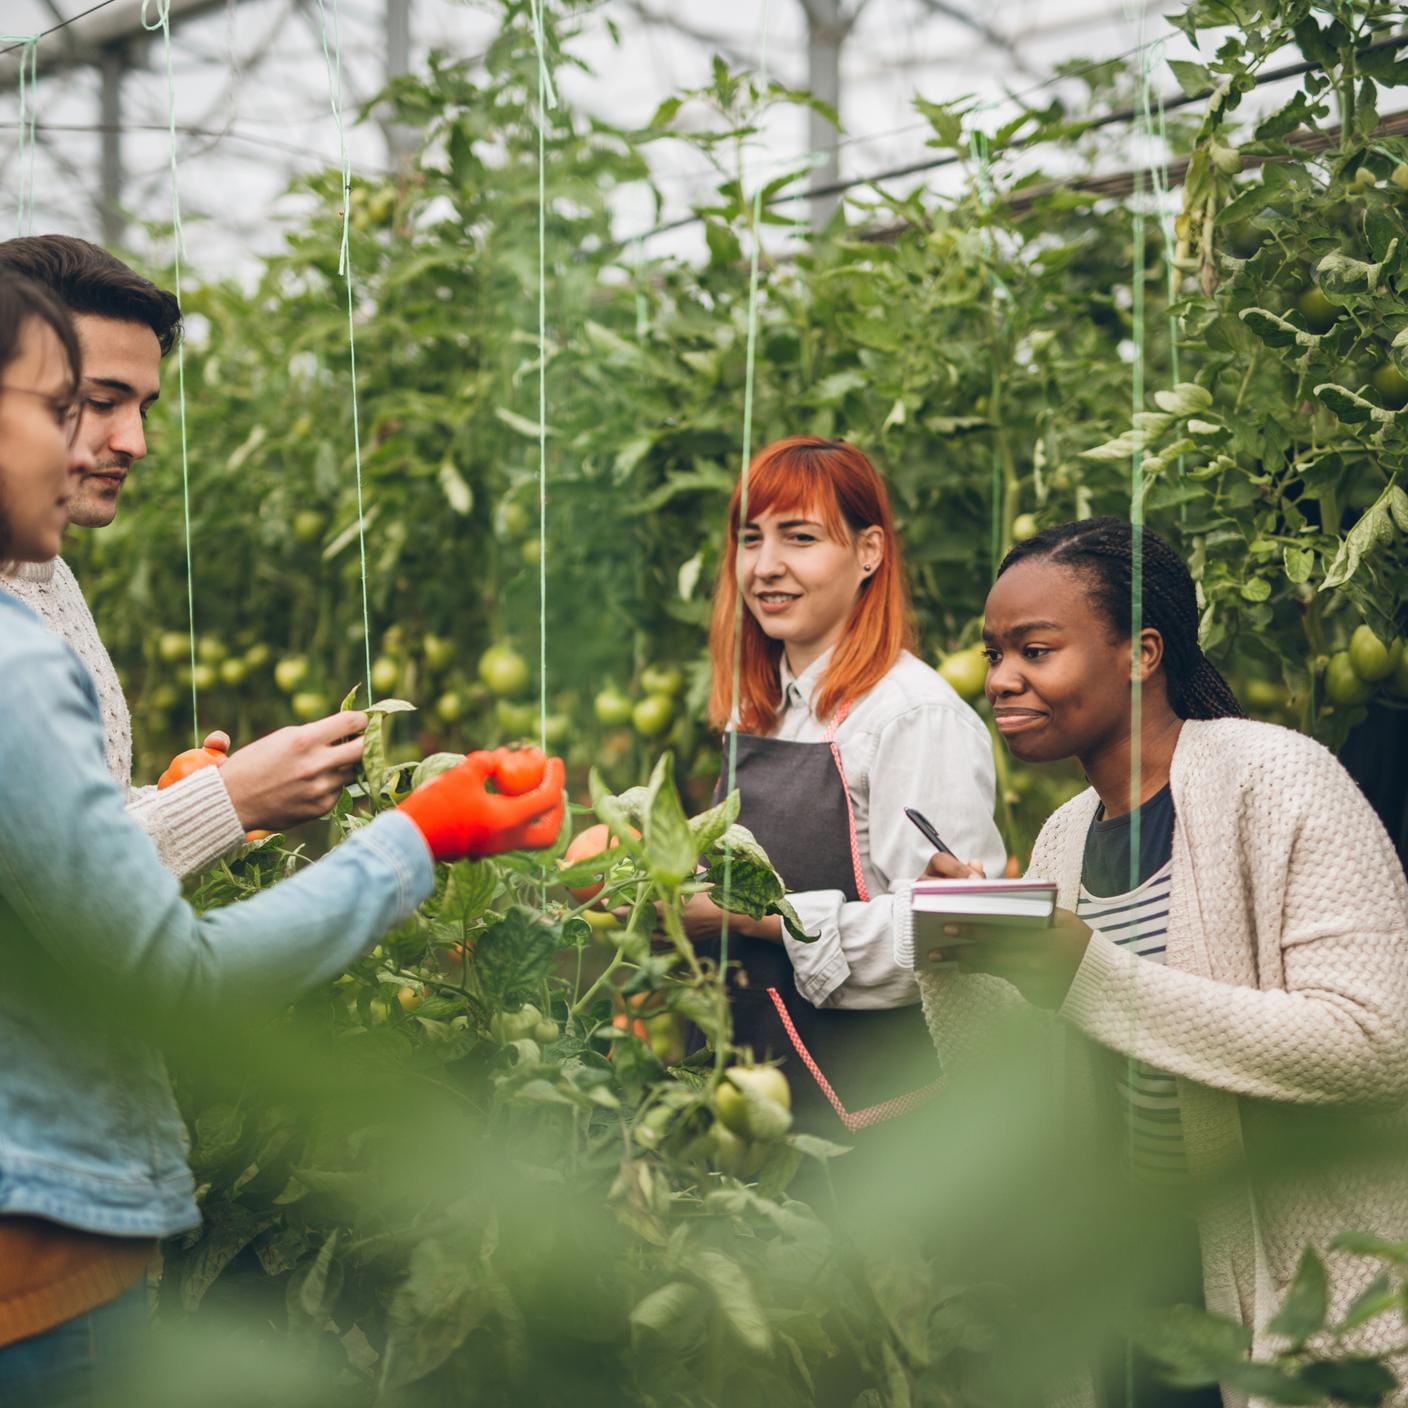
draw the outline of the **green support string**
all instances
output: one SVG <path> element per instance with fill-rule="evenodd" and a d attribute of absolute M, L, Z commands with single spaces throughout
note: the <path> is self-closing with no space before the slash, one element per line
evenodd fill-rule
<path fill-rule="evenodd" d="M 753 427 L 761 240 L 762 188 L 760 184 L 754 193 L 750 217 L 751 234 L 747 310 L 743 420 L 740 451 L 741 487 L 738 524 L 740 542 L 748 517 L 748 495 Z M 730 712 L 733 727 L 729 728 L 726 796 L 734 791 L 736 783 L 737 736 L 740 723 L 742 634 L 744 610 L 742 592 L 736 593 Z M 726 843 L 724 857 L 723 896 L 719 968 L 720 975 L 726 975 L 728 959 L 729 919 L 728 903 L 731 892 L 733 854 L 731 846 Z M 760 88 L 767 84 L 768 0 L 763 0 L 761 19 L 762 34 L 759 57 L 758 78 Z M 715 1070 L 722 1072 L 727 1042 L 716 1043 Z"/>
<path fill-rule="evenodd" d="M 18 63 L 19 103 L 17 167 L 19 172 L 19 187 L 17 201 L 17 235 L 26 236 L 33 232 L 34 182 L 35 155 L 37 146 L 37 58 L 39 35 L 0 34 L 0 42 L 19 46 L 21 51 Z"/>
<path fill-rule="evenodd" d="M 539 610 L 539 722 L 540 748 L 547 751 L 547 701 L 548 697 L 547 646 L 547 379 L 548 349 L 546 303 L 547 266 L 546 261 L 546 144 L 547 112 L 558 105 L 549 67 L 543 11 L 544 0 L 530 0 L 530 10 L 537 61 L 537 273 L 538 289 L 537 310 L 539 363 L 538 368 L 538 436 L 539 470 L 538 475 L 539 543 L 538 566 Z"/>
<path fill-rule="evenodd" d="M 185 251 L 178 181 L 178 158 L 173 57 L 170 24 L 170 0 L 143 0 L 139 19 L 147 32 L 160 32 L 162 37 L 167 95 L 169 148 L 169 175 L 172 210 L 174 289 L 178 304 L 182 304 L 182 274 Z M 187 582 L 193 745 L 199 747 L 202 741 L 199 720 L 199 693 L 196 675 L 196 629 L 185 372 L 184 336 L 176 342 L 179 434 Z M 155 19 L 148 19 L 149 12 L 155 12 Z"/>
<path fill-rule="evenodd" d="M 995 580 L 1002 553 L 1004 510 L 1004 479 L 1001 450 L 999 443 L 1000 425 L 995 423 L 992 436 L 990 539 L 990 573 Z M 976 128 L 969 133 L 969 149 L 974 162 L 975 184 L 981 206 L 986 210 L 992 206 L 994 190 L 992 178 L 990 150 L 986 133 Z M 1001 376 L 995 349 L 991 349 L 991 377 L 989 395 L 989 410 L 996 423 L 1001 411 Z M 986 242 L 989 255 L 993 260 L 992 275 L 995 294 L 1006 292 L 1006 287 L 995 267 L 996 242 L 989 229 Z M 994 330 L 997 324 L 995 314 L 990 321 Z"/>
<path fill-rule="evenodd" d="M 348 340 L 360 585 L 363 623 L 364 669 L 368 703 L 373 702 L 371 640 L 365 526 L 364 496 L 356 354 L 355 319 L 355 290 L 350 248 L 350 210 L 351 168 L 342 109 L 342 75 L 339 13 L 337 0 L 332 0 L 333 30 L 330 41 L 326 0 L 318 0 L 322 47 L 328 79 L 331 109 L 338 137 L 342 180 L 342 225 L 338 271 L 345 281 Z"/>

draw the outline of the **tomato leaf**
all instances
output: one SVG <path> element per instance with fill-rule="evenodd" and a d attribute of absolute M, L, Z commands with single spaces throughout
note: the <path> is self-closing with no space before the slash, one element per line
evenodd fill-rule
<path fill-rule="evenodd" d="M 1309 1337 L 1323 1329 L 1328 1306 L 1328 1285 L 1324 1264 L 1315 1252 L 1307 1248 L 1303 1253 L 1293 1282 L 1280 1309 L 1268 1326 L 1272 1333 L 1284 1336 L 1297 1345 L 1303 1344 Z"/>
<path fill-rule="evenodd" d="M 1194 1387 L 1216 1384 L 1227 1372 L 1244 1364 L 1251 1341 L 1251 1331 L 1239 1323 L 1185 1305 L 1140 1316 L 1132 1326 L 1132 1336 L 1144 1351 L 1162 1367 L 1166 1381 L 1177 1387 Z"/>
<path fill-rule="evenodd" d="M 666 886 L 677 886 L 694 873 L 699 855 L 675 785 L 673 755 L 667 751 L 658 760 L 648 785 L 643 830 L 644 853 L 652 879 Z"/>
<path fill-rule="evenodd" d="M 749 1278 L 737 1262 L 720 1252 L 701 1249 L 684 1258 L 682 1269 L 696 1277 L 711 1293 L 724 1322 L 738 1340 L 749 1350 L 760 1355 L 770 1353 L 773 1341 L 772 1328 Z"/>
<path fill-rule="evenodd" d="M 560 945 L 558 931 L 545 925 L 529 910 L 516 906 L 477 938 L 474 953 L 474 967 L 485 998 L 491 1005 L 515 1009 L 535 997 Z"/>
<path fill-rule="evenodd" d="M 437 1369 L 485 1318 L 491 1308 L 487 1296 L 476 1285 L 475 1264 L 461 1252 L 449 1249 L 439 1239 L 429 1238 L 417 1244 L 411 1253 L 407 1274 L 393 1294 L 388 1309 L 388 1335 L 381 1382 L 382 1392 L 415 1383 Z"/>

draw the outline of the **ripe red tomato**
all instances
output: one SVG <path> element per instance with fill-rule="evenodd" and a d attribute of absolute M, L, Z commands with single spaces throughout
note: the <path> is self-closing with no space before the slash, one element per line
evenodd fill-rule
<path fill-rule="evenodd" d="M 546 757 L 539 748 L 530 747 L 516 750 L 500 749 L 494 773 L 494 778 L 499 791 L 507 795 L 518 796 L 531 791 L 542 783 L 546 768 Z"/>

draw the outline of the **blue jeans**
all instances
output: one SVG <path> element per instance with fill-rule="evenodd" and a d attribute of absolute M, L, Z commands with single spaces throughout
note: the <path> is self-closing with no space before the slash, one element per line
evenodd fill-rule
<path fill-rule="evenodd" d="M 146 1332 L 146 1291 L 144 1280 L 112 1301 L 62 1323 L 49 1330 L 0 1348 L 0 1402 L 7 1408 L 137 1408 L 135 1374 L 141 1362 Z"/>

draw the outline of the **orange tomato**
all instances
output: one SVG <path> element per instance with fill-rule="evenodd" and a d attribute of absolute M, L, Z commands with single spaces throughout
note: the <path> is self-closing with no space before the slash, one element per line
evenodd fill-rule
<path fill-rule="evenodd" d="M 223 765 L 229 755 L 223 746 L 211 745 L 206 747 L 192 748 L 177 755 L 159 778 L 157 784 L 158 790 L 164 790 L 207 767 Z M 251 843 L 264 839 L 274 833 L 267 830 L 254 830 L 246 832 L 246 841 Z"/>
<path fill-rule="evenodd" d="M 562 859 L 561 866 L 569 867 L 581 861 L 600 855 L 605 859 L 607 850 L 619 846 L 619 839 L 611 835 L 609 827 L 601 822 L 588 828 L 572 839 Z M 604 887 L 604 878 L 594 884 L 569 888 L 569 892 L 578 904 L 584 904 L 598 895 Z M 632 828 L 633 835 L 638 837 L 639 833 Z"/>

